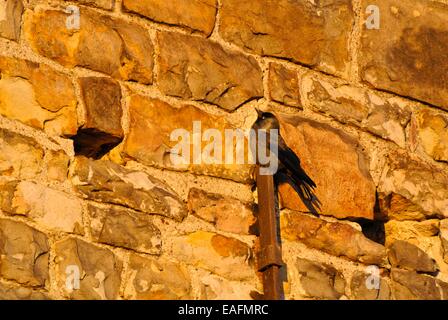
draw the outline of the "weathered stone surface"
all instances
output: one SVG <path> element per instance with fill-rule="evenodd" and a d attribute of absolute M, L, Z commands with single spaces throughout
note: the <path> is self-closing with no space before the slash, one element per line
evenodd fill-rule
<path fill-rule="evenodd" d="M 384 171 L 379 184 L 379 191 L 387 194 L 393 192 L 400 195 L 413 202 L 418 204 L 426 211 L 439 215 L 448 216 L 448 174 L 432 165 L 426 163 L 408 154 L 401 150 L 396 150 L 386 155 L 387 165 Z"/>
<path fill-rule="evenodd" d="M 36 128 L 45 130 L 49 135 L 57 135 L 70 136 L 75 134 L 77 130 L 77 120 L 76 107 L 77 103 L 73 85 L 69 77 L 61 73 L 55 71 L 46 65 L 34 63 L 30 61 L 8 57 L 0 56 L 0 114 L 8 118 L 18 120 L 26 124 Z"/>
<path fill-rule="evenodd" d="M 48 296 L 45 294 L 38 291 L 35 291 L 29 288 L 9 285 L 0 283 L 0 300 L 47 300 Z"/>
<path fill-rule="evenodd" d="M 258 0 L 247 2 L 243 2 L 235 0 L 227 0 L 222 3 L 221 14 L 220 32 L 224 39 L 254 53 L 269 56 L 281 57 L 312 66 L 316 66 L 325 71 L 335 73 L 346 73 L 349 61 L 348 46 L 348 38 L 352 28 L 354 15 L 350 0 L 333 0 L 322 3 L 302 0 L 296 1 L 282 0 L 278 1 L 264 0 Z"/>
<path fill-rule="evenodd" d="M 109 161 L 93 160 L 82 157 L 77 157 L 74 163 L 72 173 L 72 180 L 78 192 L 79 192 L 89 199 L 102 202 L 122 205 L 143 212 L 153 214 L 162 215 L 175 220 L 181 220 L 186 216 L 187 212 L 185 205 L 174 192 L 163 182 L 143 172 L 129 170 L 121 166 Z"/>
<path fill-rule="evenodd" d="M 375 283 L 371 283 L 369 278 L 373 275 L 359 271 L 357 271 L 353 274 L 350 286 L 353 299 L 360 300 L 388 300 L 391 298 L 391 294 L 389 282 L 385 277 L 381 277 L 377 280 L 379 280 L 379 288 L 377 289 L 374 287 Z M 374 285 L 371 288 L 370 285 Z M 366 285 L 369 284 L 369 287 Z"/>
<path fill-rule="evenodd" d="M 137 13 L 155 21 L 169 24 L 182 26 L 200 31 L 207 35 L 210 35 L 214 27 L 217 8 L 217 0 L 176 0 L 172 1 L 154 0 L 125 0 L 123 3 L 124 9 L 128 11 Z"/>
<path fill-rule="evenodd" d="M 430 273 L 435 272 L 439 269 L 436 262 L 431 258 L 422 250 L 416 246 L 408 242 L 398 240 L 393 243 L 388 249 L 388 254 L 389 260 L 393 268 L 394 267 L 404 269 Z"/>
<path fill-rule="evenodd" d="M 0 36 L 12 40 L 18 40 L 20 36 L 22 15 L 23 9 L 23 5 L 21 0 L 3 0 L 0 4 Z"/>
<path fill-rule="evenodd" d="M 439 220 L 432 219 L 420 222 L 412 221 L 399 221 L 391 220 L 384 224 L 385 229 L 386 241 L 386 245 L 390 245 L 397 240 L 401 240 L 406 241 L 423 237 L 432 237 L 436 236 L 439 232 Z"/>
<path fill-rule="evenodd" d="M 25 24 L 25 32 L 29 42 L 38 53 L 67 67 L 83 67 L 102 72 L 122 80 L 132 80 L 147 84 L 152 83 L 153 73 L 153 46 L 148 32 L 138 25 L 121 20 L 99 15 L 94 11 L 83 8 L 81 9 L 80 30 L 67 28 L 66 23 L 69 14 L 59 11 L 51 10 L 30 12 L 26 15 Z"/>
<path fill-rule="evenodd" d="M 61 150 L 55 151 L 51 150 L 47 150 L 45 154 L 46 156 L 47 164 L 46 177 L 50 180 L 55 180 L 61 182 L 63 182 L 67 180 L 69 162 L 70 160 L 69 156 Z"/>
<path fill-rule="evenodd" d="M 405 129 L 411 118 L 410 106 L 402 100 L 395 97 L 388 98 L 384 98 L 369 90 L 363 88 L 351 86 L 342 81 L 332 80 L 326 78 L 318 77 L 313 73 L 308 73 L 302 79 L 304 94 L 306 97 L 307 103 L 312 109 L 322 113 L 327 114 L 335 118 L 340 122 L 354 124 L 359 127 L 364 128 L 376 135 L 394 142 L 401 147 L 405 147 L 406 139 Z"/>
<path fill-rule="evenodd" d="M 282 213 L 281 220 L 281 233 L 283 238 L 290 241 L 299 241 L 310 247 L 315 248 L 336 256 L 342 256 L 355 261 L 359 261 L 366 264 L 372 264 L 381 265 L 385 263 L 386 253 L 385 247 L 367 238 L 359 231 L 345 223 L 333 222 L 327 222 L 320 219 L 296 212 Z"/>
<path fill-rule="evenodd" d="M 34 139 L 4 129 L 0 129 L 0 174 L 3 176 L 11 176 L 26 179 L 35 178 L 42 170 L 43 165 L 44 151 L 37 143 Z"/>
<path fill-rule="evenodd" d="M 152 300 L 177 300 L 192 299 L 190 279 L 187 269 L 183 266 L 174 262 L 143 258 L 132 254 L 130 258 L 129 269 L 130 276 L 125 287 L 124 296 L 127 299 Z"/>
<path fill-rule="evenodd" d="M 121 123 L 123 112 L 121 104 L 121 89 L 119 83 L 108 78 L 94 77 L 84 77 L 79 80 L 80 85 L 85 107 L 85 122 L 78 132 L 75 138 L 75 151 L 77 154 L 84 155 L 88 157 L 97 157 L 102 155 L 118 144 L 122 140 L 124 135 Z"/>
<path fill-rule="evenodd" d="M 327 264 L 314 262 L 306 259 L 298 258 L 296 263 L 296 267 L 300 275 L 300 282 L 306 296 L 315 298 L 326 299 L 331 299 L 333 300 L 338 299 L 345 294 L 345 280 L 342 274 L 333 267 Z"/>
<path fill-rule="evenodd" d="M 396 220 L 401 221 L 410 220 L 421 221 L 432 216 L 431 212 L 427 212 L 421 208 L 418 204 L 413 203 L 404 197 L 398 194 L 392 193 L 386 195 L 382 193 L 378 194 L 379 203 L 379 207 L 382 217 L 386 220 Z"/>
<path fill-rule="evenodd" d="M 360 72 L 363 80 L 378 88 L 395 92 L 402 95 L 408 96 L 440 106 L 448 110 L 448 80 L 446 76 L 448 69 L 448 62 L 446 58 L 446 53 L 448 49 L 448 26 L 446 22 L 448 18 L 448 5 L 433 1 L 415 0 L 405 2 L 397 0 L 382 0 L 374 2 L 379 8 L 381 16 L 380 30 L 369 30 L 363 25 L 360 59 Z M 362 0 L 362 7 L 365 8 L 372 3 L 367 0 Z"/>
<path fill-rule="evenodd" d="M 188 198 L 188 204 L 189 210 L 192 214 L 201 218 L 202 219 L 215 225 L 218 230 L 241 234 L 249 234 L 251 226 L 255 223 L 254 210 L 254 206 L 229 197 L 225 197 L 217 194 L 213 194 L 194 188 L 190 190 Z"/>
<path fill-rule="evenodd" d="M 22 284 L 35 287 L 40 287 L 45 286 L 48 280 L 49 245 L 46 236 L 42 233 L 22 223 L 4 219 L 0 219 L 0 274 L 3 278 L 16 281 Z"/>
<path fill-rule="evenodd" d="M 42 173 L 43 173 L 48 180 L 65 181 L 67 177 L 69 158 L 66 153 L 61 150 L 56 151 L 52 150 L 44 149 L 40 147 L 35 139 L 4 129 L 0 129 L 0 176 L 7 176 L 22 179 L 34 179 Z"/>
<path fill-rule="evenodd" d="M 77 2 L 81 4 L 88 5 L 109 10 L 112 10 L 114 5 L 114 0 L 74 0 L 74 2 Z M 73 3 L 73 0 L 64 0 L 67 1 L 72 1 Z"/>
<path fill-rule="evenodd" d="M 227 50 L 217 43 L 206 39 L 170 32 L 163 32 L 158 34 L 160 52 L 158 60 L 159 68 L 158 83 L 162 92 L 168 95 L 180 97 L 186 99 L 199 100 L 214 104 L 231 111 L 249 100 L 263 96 L 262 72 L 256 60 L 252 57 L 246 56 L 240 53 Z"/>
<path fill-rule="evenodd" d="M 202 268 L 229 279 L 240 280 L 251 278 L 255 276 L 255 270 L 252 266 L 252 256 L 250 248 L 244 243 L 238 240 L 210 232 L 198 231 L 185 236 L 178 237 L 173 239 L 172 248 L 172 252 L 179 260 L 197 267 Z"/>
<path fill-rule="evenodd" d="M 344 82 L 331 81 L 317 76 L 312 73 L 307 73 L 302 77 L 302 82 L 304 90 L 303 95 L 307 97 L 308 104 L 313 110 L 327 114 L 335 118 L 344 123 L 350 123 L 360 125 L 364 119 L 368 117 L 369 111 L 369 107 L 366 100 L 365 92 L 362 88 L 352 87 Z"/>
<path fill-rule="evenodd" d="M 391 273 L 393 294 L 396 300 L 437 300 L 441 299 L 441 293 L 439 287 L 442 282 L 430 276 L 416 273 L 415 271 L 402 270 L 398 269 L 392 269 Z"/>
<path fill-rule="evenodd" d="M 110 250 L 100 248 L 80 240 L 72 238 L 68 238 L 55 244 L 55 255 L 54 260 L 56 268 L 56 278 L 58 283 L 58 287 L 62 289 L 65 295 L 71 299 L 90 299 L 94 300 L 103 299 L 117 299 L 118 297 L 121 279 L 122 263 Z M 73 269 L 78 267 L 80 278 L 80 288 L 71 290 L 67 285 L 67 275 L 75 275 Z"/>
<path fill-rule="evenodd" d="M 338 218 L 358 217 L 373 219 L 374 215 L 375 193 L 375 185 L 368 170 L 368 163 L 366 157 L 355 139 L 336 129 L 324 124 L 298 117 L 282 117 L 280 133 L 290 148 L 299 156 L 303 168 L 317 185 L 316 194 L 321 203 L 321 214 L 334 216 Z M 283 184 L 280 188 L 280 193 L 283 205 L 288 208 L 299 211 L 309 211 L 302 202 L 297 194 L 289 184 Z"/>
<path fill-rule="evenodd" d="M 22 215 L 27 217 L 39 224 L 48 228 L 71 233 L 83 234 L 82 204 L 80 200 L 63 192 L 49 188 L 33 182 L 23 181 L 21 182 L 11 182 L 7 184 L 5 189 L 0 186 L 0 198 L 2 205 L 1 209 L 6 213 L 14 215 Z M 2 192 L 2 189 L 6 191 L 11 192 Z"/>
<path fill-rule="evenodd" d="M 203 272 L 200 276 L 201 293 L 200 298 L 202 300 L 252 300 L 251 293 L 254 289 L 254 285 L 249 282 L 239 281 L 231 281 L 215 275 L 209 273 Z"/>
<path fill-rule="evenodd" d="M 436 280 L 436 282 L 441 292 L 441 300 L 448 300 L 448 283 L 440 280 Z"/>
<path fill-rule="evenodd" d="M 367 91 L 366 94 L 368 103 L 370 110 L 367 119 L 363 122 L 362 127 L 374 134 L 385 139 L 395 142 L 400 147 L 405 148 L 406 144 L 405 132 L 407 126 L 411 119 L 411 107 L 408 103 L 401 99 L 396 97 L 386 98 L 381 97 L 372 91 Z"/>
<path fill-rule="evenodd" d="M 246 164 L 237 164 L 236 157 L 242 150 L 244 157 L 244 163 L 248 163 L 247 158 L 248 142 L 245 137 L 243 149 L 234 138 L 231 151 L 226 145 L 223 146 L 221 155 L 206 152 L 206 147 L 214 143 L 210 140 L 195 142 L 201 145 L 201 151 L 200 158 L 195 158 L 191 147 L 189 156 L 183 154 L 188 163 L 184 164 L 172 160 L 171 153 L 181 154 L 182 150 L 172 150 L 181 142 L 190 146 L 193 142 L 193 134 L 198 138 L 208 129 L 217 129 L 224 144 L 225 140 L 225 129 L 235 129 L 222 117 L 214 116 L 192 106 L 184 106 L 180 108 L 176 108 L 160 100 L 146 97 L 135 94 L 130 97 L 129 105 L 130 119 L 130 127 L 122 152 L 129 157 L 148 165 L 182 171 L 190 170 L 194 173 L 215 176 L 241 182 L 251 182 L 251 170 L 253 166 Z M 172 135 L 182 129 L 181 135 L 186 133 L 187 137 Z M 225 161 L 228 155 L 233 155 L 233 161 Z M 200 125 L 195 130 L 194 122 Z"/>
<path fill-rule="evenodd" d="M 269 63 L 269 85 L 270 95 L 271 99 L 277 102 L 287 105 L 297 107 L 301 106 L 300 83 L 299 84 L 298 72 L 288 69 L 280 64 L 274 63 Z"/>
<path fill-rule="evenodd" d="M 445 219 L 440 222 L 440 231 L 439 236 L 441 240 L 443 252 L 442 251 L 444 261 L 447 263 L 448 263 L 448 219 Z"/>
<path fill-rule="evenodd" d="M 90 225 L 91 233 L 94 239 L 99 242 L 135 250 L 141 252 L 151 254 L 160 254 L 162 244 L 160 231 L 153 223 L 151 219 L 148 215 L 134 212 L 117 207 L 105 208 L 89 205 L 88 211 L 90 218 Z"/>
<path fill-rule="evenodd" d="M 14 194 L 17 188 L 17 186 L 19 182 L 17 181 L 7 181 L 0 180 L 0 209 L 4 212 L 12 211 L 13 200 L 14 198 Z"/>
<path fill-rule="evenodd" d="M 424 109 L 415 114 L 415 121 L 411 127 L 411 142 L 414 142 L 414 148 L 420 145 L 422 146 L 424 151 L 436 161 L 441 161 L 448 162 L 448 117 L 445 113 L 433 111 L 429 109 Z"/>

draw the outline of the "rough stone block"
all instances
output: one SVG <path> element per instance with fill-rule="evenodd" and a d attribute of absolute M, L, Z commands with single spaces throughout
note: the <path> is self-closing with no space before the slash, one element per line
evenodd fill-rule
<path fill-rule="evenodd" d="M 307 296 L 315 298 L 336 300 L 345 294 L 345 288 L 346 284 L 343 275 L 333 267 L 327 264 L 314 262 L 306 259 L 298 258 L 295 265 L 300 275 L 300 283 Z"/>
<path fill-rule="evenodd" d="M 160 254 L 162 243 L 160 230 L 154 224 L 149 216 L 145 214 L 134 212 L 118 207 L 112 207 L 108 208 L 89 205 L 90 226 L 92 235 L 96 241 L 111 245 L 135 250 L 143 253 L 154 254 Z"/>
<path fill-rule="evenodd" d="M 335 256 L 343 256 L 351 260 L 358 261 L 366 264 L 385 265 L 386 253 L 385 247 L 367 238 L 359 231 L 347 224 L 338 222 L 329 222 L 297 212 L 291 212 L 289 213 L 283 213 L 281 217 L 281 230 L 283 238 L 290 241 L 299 241 L 310 247 L 323 251 Z"/>
<path fill-rule="evenodd" d="M 123 4 L 125 11 L 133 12 L 146 17 L 151 20 L 172 25 L 176 25 L 186 27 L 193 30 L 197 30 L 209 36 L 213 30 L 215 23 L 215 19 L 217 8 L 217 0 L 173 0 L 169 1 L 159 0 L 125 0 Z"/>
<path fill-rule="evenodd" d="M 192 290 L 190 282 L 190 277 L 187 269 L 183 266 L 174 262 L 143 258 L 135 255 L 131 255 L 129 267 L 130 277 L 127 282 L 124 295 L 128 299 L 151 300 L 183 300 L 192 298 Z"/>
<path fill-rule="evenodd" d="M 179 171 L 190 171 L 197 174 L 202 174 L 230 179 L 239 182 L 252 182 L 251 171 L 254 166 L 249 164 L 248 152 L 249 148 L 248 139 L 243 136 L 240 145 L 236 138 L 226 146 L 225 130 L 230 129 L 234 133 L 235 128 L 223 117 L 214 116 L 190 105 L 176 108 L 163 101 L 134 94 L 130 98 L 129 106 L 130 118 L 130 128 L 123 147 L 123 153 L 128 158 L 134 159 L 145 164 L 162 168 L 167 168 Z M 202 134 L 208 129 L 216 129 L 223 144 L 221 154 L 207 153 L 205 148 L 213 142 L 209 140 L 194 142 L 193 135 Z M 185 144 L 190 151 L 189 156 L 182 154 L 182 150 L 172 150 L 181 143 Z M 195 142 L 200 147 L 200 158 L 195 158 L 192 146 Z M 172 154 L 183 155 L 187 163 L 173 161 Z M 236 163 L 237 155 L 242 152 L 245 164 Z M 180 129 L 187 136 L 176 137 L 171 135 Z M 233 155 L 232 161 L 226 161 L 226 156 Z M 194 126 L 194 121 L 198 125 L 199 132 Z"/>
<path fill-rule="evenodd" d="M 17 41 L 20 37 L 22 16 L 23 9 L 23 5 L 21 0 L 3 0 L 0 4 L 0 36 L 8 39 Z"/>
<path fill-rule="evenodd" d="M 148 32 L 141 26 L 118 19 L 100 15 L 95 11 L 83 8 L 80 11 L 80 20 L 79 29 L 73 28 L 67 28 L 67 20 L 70 15 L 61 11 L 49 10 L 37 10 L 26 14 L 24 27 L 27 39 L 36 52 L 65 66 L 71 68 L 78 66 L 101 72 L 122 80 L 132 80 L 147 84 L 153 83 L 153 45 Z"/>
<path fill-rule="evenodd" d="M 78 239 L 68 238 L 55 244 L 55 255 L 54 259 L 56 270 L 56 279 L 58 286 L 65 296 L 71 299 L 105 300 L 118 299 L 121 280 L 122 262 L 109 250 L 98 247 Z M 79 288 L 76 288 L 74 279 L 78 270 L 79 272 Z"/>
<path fill-rule="evenodd" d="M 47 65 L 39 64 L 26 60 L 0 56 L 0 114 L 8 118 L 18 120 L 28 125 L 42 130 L 51 135 L 73 136 L 77 131 L 77 114 L 76 110 L 77 102 L 73 85 L 69 77 L 53 70 Z"/>
<path fill-rule="evenodd" d="M 49 277 L 49 247 L 46 235 L 23 223 L 4 219 L 0 219 L 0 274 L 3 278 L 16 281 L 21 284 L 36 287 L 43 287 L 48 283 Z"/>
<path fill-rule="evenodd" d="M 342 219 L 347 217 L 373 219 L 374 215 L 375 195 L 375 185 L 368 170 L 369 166 L 366 155 L 362 150 L 356 139 L 328 125 L 298 117 L 279 117 L 281 120 L 280 133 L 288 145 L 300 158 L 302 167 L 305 171 L 317 185 L 315 193 L 321 204 L 319 214 L 330 215 Z M 304 205 L 294 189 L 288 184 L 281 184 L 280 189 L 280 194 L 283 205 L 293 210 L 307 212 L 311 210 Z"/>
<path fill-rule="evenodd" d="M 7 184 L 5 191 L 13 191 L 3 193 L 0 186 L 0 200 L 3 199 L 2 210 L 9 214 L 26 216 L 40 225 L 52 229 L 69 233 L 83 234 L 82 204 L 79 199 L 60 191 L 49 188 L 37 183 L 25 181 Z"/>
<path fill-rule="evenodd" d="M 254 211 L 254 206 L 229 197 L 221 196 L 217 194 L 213 194 L 194 188 L 190 190 L 188 198 L 188 206 L 191 213 L 200 218 L 215 225 L 218 230 L 241 234 L 249 234 L 255 222 Z"/>
<path fill-rule="evenodd" d="M 266 56 L 272 56 L 289 59 L 297 62 L 319 68 L 332 73 L 345 74 L 348 68 L 349 58 L 348 40 L 354 21 L 354 14 L 351 1 L 345 0 L 333 0 L 322 2 L 312 2 L 304 0 L 291 1 L 287 0 L 274 1 L 270 0 L 256 0 L 244 2 L 236 0 L 227 0 L 222 2 L 220 32 L 224 39 L 253 53 Z"/>
<path fill-rule="evenodd" d="M 446 76 L 448 72 L 448 61 L 445 56 L 448 49 L 448 5 L 440 2 L 419 0 L 402 1 L 398 0 L 380 0 L 375 2 L 380 11 L 380 28 L 370 30 L 363 26 L 361 38 L 361 50 L 359 55 L 360 73 L 363 80 L 377 88 L 397 93 L 404 96 L 409 96 L 441 107 L 448 110 L 448 80 Z M 372 2 L 368 0 L 362 0 L 362 7 L 367 8 Z M 363 21 L 368 17 L 364 14 Z"/>
<path fill-rule="evenodd" d="M 109 161 L 93 160 L 82 157 L 77 157 L 75 161 L 71 177 L 77 191 L 89 199 L 101 202 L 125 206 L 145 213 L 161 215 L 179 221 L 183 219 L 187 213 L 186 206 L 171 189 L 171 188 L 161 181 L 143 172 L 129 170 L 121 166 Z"/>
<path fill-rule="evenodd" d="M 187 235 L 173 239 L 172 248 L 172 254 L 177 257 L 179 260 L 196 267 L 205 269 L 228 279 L 239 280 L 249 279 L 255 276 L 255 268 L 252 267 L 252 256 L 250 248 L 244 243 L 236 239 L 209 232 L 198 231 Z"/>
<path fill-rule="evenodd" d="M 170 32 L 158 33 L 158 39 L 160 47 L 159 64 L 159 75 L 158 80 L 161 91 L 167 95 L 180 97 L 186 99 L 203 101 L 217 105 L 231 112 L 247 101 L 263 96 L 262 72 L 255 58 L 247 56 L 235 51 L 229 51 L 217 43 L 206 39 Z"/>

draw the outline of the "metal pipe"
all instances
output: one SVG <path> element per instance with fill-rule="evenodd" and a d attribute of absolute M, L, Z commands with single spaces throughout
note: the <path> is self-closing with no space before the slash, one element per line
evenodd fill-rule
<path fill-rule="evenodd" d="M 281 249 L 279 243 L 278 230 L 276 214 L 275 188 L 273 175 L 260 175 L 260 168 L 256 168 L 256 176 L 258 199 L 258 209 L 259 207 L 258 221 L 260 232 L 260 251 L 258 257 L 258 271 L 263 273 L 264 300 L 280 300 L 284 298 L 282 278 L 281 273 L 283 264 L 281 256 Z"/>

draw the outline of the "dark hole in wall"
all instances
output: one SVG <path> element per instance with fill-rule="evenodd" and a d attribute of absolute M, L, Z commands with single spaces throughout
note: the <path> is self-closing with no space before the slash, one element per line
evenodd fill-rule
<path fill-rule="evenodd" d="M 357 221 L 360 225 L 362 229 L 362 233 L 369 239 L 377 243 L 384 245 L 385 243 L 385 228 L 384 224 L 386 220 L 386 215 L 381 211 L 378 193 L 376 195 L 376 200 L 374 210 L 374 220 L 362 219 Z"/>
<path fill-rule="evenodd" d="M 362 219 L 364 220 L 358 221 L 362 229 L 362 233 L 369 239 L 377 243 L 384 245 L 385 243 L 385 231 L 384 222 L 382 221 L 372 220 L 374 221 Z"/>
<path fill-rule="evenodd" d="M 71 138 L 74 142 L 75 155 L 82 155 L 91 158 L 98 159 L 102 157 L 119 144 L 124 138 L 114 136 L 110 134 L 94 129 L 83 129 L 81 128 L 75 136 Z"/>

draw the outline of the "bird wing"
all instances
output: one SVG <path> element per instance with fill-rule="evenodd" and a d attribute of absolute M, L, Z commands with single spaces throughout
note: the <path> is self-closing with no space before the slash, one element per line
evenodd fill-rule
<path fill-rule="evenodd" d="M 321 209 L 321 203 L 313 191 L 308 185 L 304 183 L 300 184 L 291 177 L 291 175 L 285 172 L 285 168 L 279 170 L 275 176 L 275 181 L 277 185 L 285 183 L 289 184 L 297 193 L 305 206 L 308 208 L 309 212 L 317 216 L 318 216 Z"/>
<path fill-rule="evenodd" d="M 278 156 L 279 160 L 285 167 L 288 170 L 293 174 L 296 183 L 303 182 L 307 184 L 310 188 L 316 188 L 316 184 L 304 171 L 301 166 L 300 160 L 296 154 L 289 148 L 281 136 L 278 140 L 279 141 L 278 150 Z"/>

